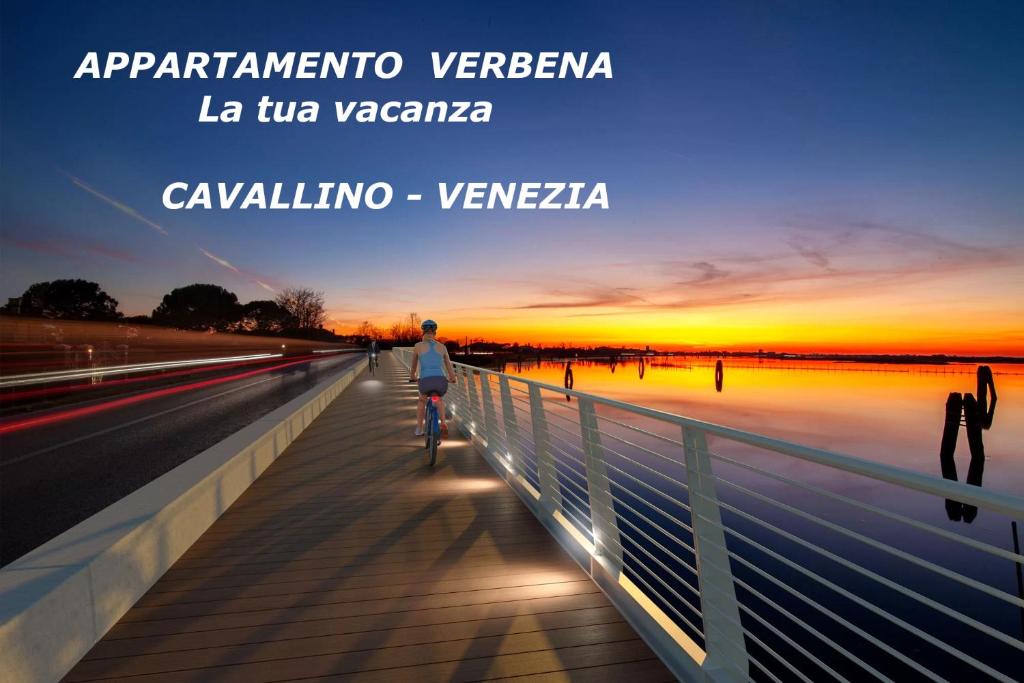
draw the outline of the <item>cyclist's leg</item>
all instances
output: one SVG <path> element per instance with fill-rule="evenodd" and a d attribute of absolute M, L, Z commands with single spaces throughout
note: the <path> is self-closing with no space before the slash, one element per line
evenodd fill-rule
<path fill-rule="evenodd" d="M 436 405 L 438 412 L 441 425 L 443 428 L 447 428 L 446 411 L 445 411 L 443 395 L 439 395 Z"/>
<path fill-rule="evenodd" d="M 417 434 L 422 434 L 424 430 L 424 426 L 426 402 L 426 396 L 421 393 L 418 395 L 417 416 Z"/>

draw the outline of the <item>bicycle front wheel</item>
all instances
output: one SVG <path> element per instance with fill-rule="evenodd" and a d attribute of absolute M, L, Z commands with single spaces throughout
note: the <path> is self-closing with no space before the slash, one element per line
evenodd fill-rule
<path fill-rule="evenodd" d="M 439 420 L 436 408 L 429 406 L 426 424 L 426 453 L 425 451 L 427 465 L 433 467 L 436 462 L 438 445 L 440 440 Z"/>

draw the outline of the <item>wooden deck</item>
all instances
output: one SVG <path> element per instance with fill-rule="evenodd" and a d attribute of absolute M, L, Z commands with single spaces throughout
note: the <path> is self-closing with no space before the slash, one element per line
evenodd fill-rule
<path fill-rule="evenodd" d="M 365 373 L 337 399 L 81 661 L 65 680 L 198 681 L 273 681 L 318 679 L 372 681 L 470 681 L 509 678 L 536 681 L 670 681 L 674 678 L 598 590 L 467 442 L 454 438 L 442 446 L 438 464 L 432 471 L 423 464 L 421 440 L 414 438 L 415 389 L 391 354 L 384 354 L 376 379 Z"/>

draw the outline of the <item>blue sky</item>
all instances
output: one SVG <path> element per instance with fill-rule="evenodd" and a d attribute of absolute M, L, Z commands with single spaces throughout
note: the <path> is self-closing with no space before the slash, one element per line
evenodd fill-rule
<path fill-rule="evenodd" d="M 950 291 L 967 292 L 959 307 L 996 282 L 1024 295 L 1020 258 L 1024 235 L 1024 9 L 1020 3 L 489 3 L 249 2 L 245 3 L 7 2 L 2 9 L 2 250 L 1 296 L 15 296 L 34 281 L 79 275 L 100 282 L 130 312 L 149 312 L 172 287 L 199 280 L 223 284 L 246 300 L 268 296 L 253 280 L 323 288 L 339 326 L 366 318 L 383 321 L 414 309 L 488 329 L 523 309 L 627 315 L 671 309 L 684 296 L 678 316 L 744 304 L 754 287 L 773 286 L 772 302 L 800 303 L 806 267 L 820 268 L 820 296 L 913 270 L 905 301 L 940 313 Z M 72 75 L 87 50 L 201 50 L 398 50 L 406 59 L 402 74 L 394 80 L 217 81 L 73 80 Z M 387 180 L 399 195 L 421 191 L 428 201 L 375 212 L 170 212 L 160 205 L 163 186 L 175 182 Z M 610 81 L 435 81 L 430 74 L 430 50 L 610 50 L 616 76 Z M 608 182 L 612 210 L 604 212 L 450 212 L 436 207 L 436 182 L 461 180 L 571 180 Z M 490 125 L 338 125 L 331 114 L 333 99 L 487 99 L 495 103 Z M 323 105 L 316 125 L 257 125 L 254 104 L 263 93 L 281 99 L 316 99 Z M 202 95 L 246 101 L 248 114 L 240 125 L 206 125 L 196 122 Z M 166 236 L 83 190 L 73 176 L 165 228 Z M 1018 326 L 1020 308 L 1003 306 L 991 315 Z M 716 280 L 714 290 L 692 296 L 694 277 Z M 202 255 L 200 247 L 239 267 L 234 273 Z M 789 264 L 768 270 L 763 284 L 751 285 L 765 262 Z M 970 264 L 937 283 L 951 261 Z"/>

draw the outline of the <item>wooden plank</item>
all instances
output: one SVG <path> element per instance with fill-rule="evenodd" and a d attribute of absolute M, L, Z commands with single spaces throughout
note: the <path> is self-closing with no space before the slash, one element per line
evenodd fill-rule
<path fill-rule="evenodd" d="M 364 526 L 347 529 L 337 529 L 326 525 L 315 529 L 285 529 L 274 533 L 248 536 L 244 533 L 238 533 L 224 539 L 206 539 L 193 545 L 190 557 L 200 557 L 223 555 L 234 556 L 239 551 L 259 552 L 258 548 L 265 547 L 272 551 L 297 550 L 303 547 L 349 547 L 362 546 L 377 539 L 383 534 L 399 531 L 393 523 L 372 528 Z M 464 534 L 480 528 L 480 517 L 451 519 L 434 520 L 418 525 L 415 534 L 406 533 L 403 542 L 414 543 L 450 541 L 453 533 Z M 501 520 L 487 523 L 486 533 L 493 538 L 520 538 L 527 534 L 517 520 Z"/>
<path fill-rule="evenodd" d="M 468 559 L 446 565 L 440 565 L 432 561 L 388 563 L 358 567 L 325 565 L 318 568 L 278 571 L 273 568 L 264 568 L 260 571 L 238 571 L 217 576 L 213 576 L 198 570 L 166 575 L 153 588 L 150 593 L 201 589 L 205 587 L 219 587 L 278 583 L 302 580 L 343 579 L 355 577 L 387 577 L 398 574 L 412 573 L 429 578 L 435 576 L 461 576 L 491 571 L 495 568 L 507 569 L 513 572 L 545 564 L 552 555 L 547 548 L 535 552 L 518 554 L 511 560 L 504 558 L 486 559 L 488 558 Z M 565 563 L 572 563 L 571 558 L 557 558 Z M 551 559 L 552 565 L 559 560 Z"/>
<path fill-rule="evenodd" d="M 276 639 L 232 646 L 210 647 L 184 652 L 169 652 L 127 657 L 97 659 L 82 663 L 76 670 L 77 680 L 168 672 L 184 668 L 204 668 L 243 663 L 316 657 L 376 649 L 413 646 L 428 646 L 431 651 L 439 650 L 441 644 L 457 640 L 455 647 L 484 638 L 522 636 L 524 644 L 540 642 L 534 636 L 558 630 L 587 627 L 603 627 L 577 632 L 576 638 L 583 634 L 589 637 L 616 638 L 630 637 L 631 632 L 612 607 L 593 610 L 566 611 L 539 615 L 523 615 L 446 624 L 443 629 L 427 626 L 385 629 L 298 639 Z"/>
<path fill-rule="evenodd" d="M 307 595 L 320 595 L 337 597 L 348 591 L 360 599 L 368 599 L 372 596 L 383 597 L 422 594 L 426 592 L 439 593 L 493 589 L 504 587 L 563 582 L 566 576 L 576 574 L 567 566 L 560 570 L 546 569 L 535 572 L 502 572 L 492 575 L 475 574 L 460 578 L 444 577 L 428 580 L 417 574 L 405 574 L 398 580 L 391 577 L 369 577 L 362 577 L 352 585 L 337 580 L 306 582 L 267 586 L 263 585 L 195 590 L 176 594 L 155 593 L 142 599 L 136 604 L 139 608 L 166 605 L 217 602 L 228 600 L 256 599 L 264 602 L 284 596 Z"/>
<path fill-rule="evenodd" d="M 344 571 L 328 573 L 324 576 L 286 580 L 255 582 L 238 578 L 218 585 L 195 582 L 173 589 L 151 591 L 137 602 L 138 606 L 151 606 L 181 602 L 205 601 L 225 597 L 253 597 L 295 593 L 313 592 L 329 588 L 369 588 L 393 585 L 448 582 L 483 579 L 501 579 L 509 581 L 518 581 L 520 575 L 534 571 L 534 566 L 512 565 L 503 562 L 490 566 L 467 566 L 455 565 L 451 570 L 430 572 L 408 571 L 391 573 L 359 574 L 349 574 Z M 572 570 L 573 566 L 569 561 L 562 563 L 553 562 L 543 565 L 544 570 Z"/>
<path fill-rule="evenodd" d="M 551 538 L 519 537 L 499 541 L 481 529 L 480 535 L 461 540 L 452 540 L 447 543 L 439 542 L 420 548 L 404 547 L 400 541 L 378 539 L 377 543 L 355 547 L 348 546 L 283 549 L 270 548 L 264 551 L 226 556 L 215 555 L 194 557 L 190 555 L 183 557 L 177 567 L 182 568 L 204 567 L 230 570 L 237 567 L 250 567 L 255 565 L 312 562 L 318 560 L 332 560 L 356 563 L 369 557 L 379 560 L 403 561 L 437 557 L 440 552 L 458 553 L 463 556 L 513 555 L 528 549 L 547 548 L 556 549 Z"/>
<path fill-rule="evenodd" d="M 573 595 L 598 592 L 598 588 L 588 581 L 578 581 L 486 591 L 478 591 L 353 602 L 341 602 L 272 609 L 251 609 L 247 611 L 212 612 L 186 616 L 144 619 L 130 611 L 109 633 L 114 637 L 133 637 L 190 631 L 200 631 L 316 619 L 372 614 L 385 614 L 392 611 L 406 611 L 451 606 L 508 602 L 561 595 Z M 142 612 L 149 608 L 137 608 Z"/>
<path fill-rule="evenodd" d="M 286 640 L 421 626 L 445 629 L 451 624 L 467 621 L 513 617 L 521 615 L 541 615 L 563 611 L 586 610 L 614 610 L 600 593 L 585 594 L 509 602 L 439 608 L 433 609 L 283 623 L 275 624 L 270 627 L 260 626 L 123 639 L 108 638 L 97 645 L 85 659 L 113 657 L 128 657 L 136 655 L 218 647 L 275 640 Z"/>
<path fill-rule="evenodd" d="M 513 676 L 572 667 L 595 666 L 649 655 L 646 647 L 625 624 L 613 624 L 521 634 L 511 634 L 397 647 L 375 647 L 373 639 L 367 639 L 367 648 L 322 655 L 308 655 L 256 662 L 235 662 L 224 660 L 213 666 L 207 665 L 204 659 L 195 659 L 196 666 L 181 652 L 175 671 L 127 676 L 80 676 L 75 672 L 65 680 L 71 681 L 103 680 L 154 683 L 168 681 L 201 680 L 204 675 L 223 683 L 267 683 L 286 680 L 348 676 L 363 674 L 367 680 L 435 680 L 472 681 L 487 677 Z M 435 678 L 441 671 L 445 674 L 443 678 Z M 363 675 L 352 679 L 363 680 Z"/>
<path fill-rule="evenodd" d="M 376 378 L 363 377 L 329 407 L 69 674 L 67 680 L 195 681 L 209 679 L 252 682 L 307 678 L 370 681 L 465 681 L 505 677 L 535 677 L 536 681 L 666 680 L 672 677 L 593 584 L 467 443 L 454 438 L 443 447 L 435 470 L 423 466 L 421 445 L 412 436 L 415 397 L 395 361 L 387 355 Z"/>
<path fill-rule="evenodd" d="M 607 665 L 563 670 L 505 678 L 490 679 L 497 681 L 515 681 L 515 683 L 604 683 L 622 681 L 635 681 L 639 683 L 668 683 L 676 680 L 657 658 L 617 663 Z"/>
<path fill-rule="evenodd" d="M 327 587 L 323 590 L 280 595 L 249 597 L 226 596 L 213 600 L 188 602 L 178 601 L 171 605 L 137 606 L 126 616 L 125 623 L 140 622 L 224 614 L 253 613 L 329 605 L 335 605 L 341 611 L 343 605 L 384 601 L 397 604 L 399 600 L 443 600 L 447 603 L 464 604 L 481 599 L 492 601 L 516 600 L 521 595 L 567 590 L 573 593 L 589 591 L 589 579 L 566 580 L 567 571 L 553 574 L 540 574 L 531 576 L 499 577 L 495 580 L 460 580 L 455 582 L 429 583 L 417 583 L 371 588 L 342 588 Z"/>
<path fill-rule="evenodd" d="M 354 568 L 344 560 L 325 559 L 300 563 L 267 563 L 260 565 L 254 564 L 238 568 L 231 567 L 221 568 L 209 567 L 173 568 L 164 576 L 175 579 L 206 577 L 212 578 L 251 575 L 263 575 L 296 571 L 351 568 L 366 573 L 393 571 L 399 571 L 404 568 L 413 569 L 442 569 L 464 564 L 490 564 L 515 561 L 521 558 L 550 555 L 558 550 L 546 547 L 537 547 L 517 553 L 512 558 L 499 554 L 447 558 L 443 557 L 427 558 L 414 561 L 389 558 L 369 560 L 364 564 Z"/>

